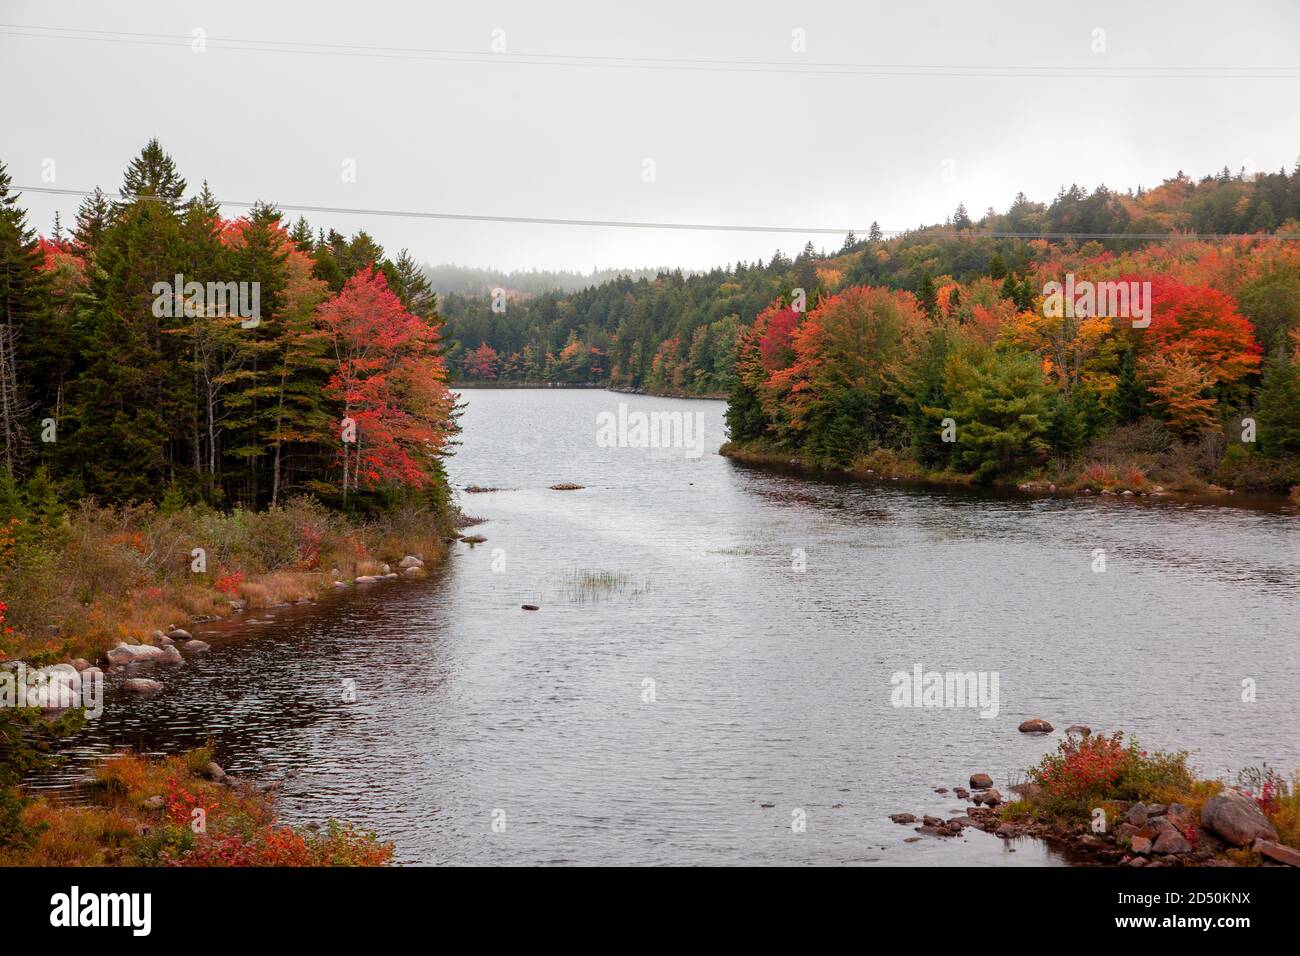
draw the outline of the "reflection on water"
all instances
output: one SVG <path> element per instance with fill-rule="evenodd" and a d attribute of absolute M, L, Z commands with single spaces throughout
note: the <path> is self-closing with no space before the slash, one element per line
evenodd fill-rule
<path fill-rule="evenodd" d="M 384 582 L 314 607 L 258 612 L 259 625 L 199 630 L 214 652 L 165 677 L 167 691 L 151 700 L 110 695 L 105 715 L 75 741 L 82 759 L 125 744 L 161 753 L 212 739 L 230 771 L 284 782 L 284 815 L 293 820 L 348 818 L 376 828 L 408 863 L 1053 863 L 1032 840 L 1009 845 L 979 832 L 943 843 L 889 822 L 890 812 L 955 814 L 960 801 L 933 793 L 985 770 L 1006 785 L 1058 740 L 1017 734 L 1024 717 L 1134 731 L 1148 747 L 1190 747 L 1200 768 L 1217 774 L 1266 761 L 1281 768 L 1299 766 L 1296 623 L 1300 618 L 1300 526 L 1292 513 L 1160 500 L 1035 498 L 822 481 L 736 465 L 711 453 L 695 459 L 596 446 L 595 417 L 625 401 L 632 409 L 704 411 L 708 448 L 721 444 L 722 405 L 582 391 L 466 391 L 463 445 L 450 465 L 454 484 L 504 489 L 460 496 L 487 543 L 457 546 L 448 566 L 423 582 Z M 981 719 L 974 710 L 893 709 L 889 676 L 919 663 L 931 670 L 998 671 L 1002 698 L 997 718 Z M 76 764 L 39 784 L 64 786 L 83 770 Z M 1107 549 L 1107 573 L 1091 572 L 1094 548 Z M 1257 680 L 1258 701 L 1241 702 L 1241 681 Z M 343 703 L 343 681 L 356 681 L 357 703 Z M 570 480 L 584 491 L 548 490 Z M 807 830 L 791 830 L 800 810 Z"/>

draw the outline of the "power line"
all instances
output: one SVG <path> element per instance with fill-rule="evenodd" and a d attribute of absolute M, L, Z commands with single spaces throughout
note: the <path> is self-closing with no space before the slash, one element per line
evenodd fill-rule
<path fill-rule="evenodd" d="M 907 64 L 888 63 L 868 64 L 825 62 L 802 65 L 777 61 L 530 53 L 484 53 L 479 51 L 404 47 L 384 47 L 319 42 L 204 36 L 202 41 L 213 48 L 231 51 L 454 62 L 541 66 L 841 76 L 908 76 L 950 78 L 1037 78 L 1186 79 L 1190 78 L 1241 79 L 1300 79 L 1300 66 L 1055 66 Z M 195 42 L 195 36 L 0 23 L 0 35 L 30 38 L 61 39 L 187 48 Z"/>
<path fill-rule="evenodd" d="M 307 213 L 472 222 L 712 232 L 737 232 L 746 233 L 844 235 L 869 231 L 862 228 L 797 227 L 793 226 L 666 222 L 518 216 L 326 206 L 284 203 L 271 203 L 278 209 Z M 1217 240 L 1251 238 L 1248 234 L 1144 233 L 987 232 L 934 231 L 919 227 L 911 230 L 880 230 L 881 234 L 891 237 L 922 235 L 928 238 L 964 238 L 979 237 L 1017 239 L 1069 239 L 1092 240 L 1119 239 L 1149 241 Z M 14 191 L 67 196 L 93 196 L 96 190 L 14 185 Z M 258 204 L 249 201 L 218 200 L 218 205 L 248 209 Z M 1300 233 L 1292 234 L 1270 234 L 1265 237 L 1291 240 L 1300 239 Z M 126 200 L 158 200 L 154 195 L 123 195 Z"/>

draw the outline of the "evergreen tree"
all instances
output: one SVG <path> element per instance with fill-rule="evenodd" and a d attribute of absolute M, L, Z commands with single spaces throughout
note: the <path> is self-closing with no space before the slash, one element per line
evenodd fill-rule
<path fill-rule="evenodd" d="M 164 152 L 158 140 L 154 138 L 149 141 L 138 156 L 132 160 L 124 174 L 124 182 L 120 192 L 122 200 L 114 204 L 115 212 L 120 213 L 135 203 L 137 197 L 149 197 L 173 213 L 178 211 L 186 186 L 185 180 L 179 176 L 172 157 Z"/>
<path fill-rule="evenodd" d="M 1261 388 L 1257 400 L 1258 440 L 1262 453 L 1273 458 L 1300 454 L 1300 370 L 1289 353 L 1284 339 L 1279 337 L 1265 364 Z"/>
<path fill-rule="evenodd" d="M 82 253 L 89 258 L 98 246 L 104 230 L 108 224 L 110 216 L 110 206 L 102 190 L 97 186 L 92 194 L 83 200 L 79 207 L 73 237 Z"/>
<path fill-rule="evenodd" d="M 26 370 L 18 355 L 20 341 L 38 332 L 47 311 L 48 279 L 43 270 L 44 259 L 34 232 L 28 227 L 25 212 L 17 206 L 17 195 L 10 192 L 11 179 L 4 164 L 0 162 L 0 465 L 10 477 L 27 457 L 31 444 L 29 431 L 36 424 L 31 419 L 30 385 L 22 379 Z"/>

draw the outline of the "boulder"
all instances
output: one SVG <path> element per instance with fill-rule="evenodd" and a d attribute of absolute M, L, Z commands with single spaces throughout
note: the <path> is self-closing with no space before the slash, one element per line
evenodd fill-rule
<path fill-rule="evenodd" d="M 1275 842 L 1278 838 L 1277 832 L 1252 798 L 1237 790 L 1229 788 L 1209 799 L 1201 810 L 1201 825 L 1234 846 L 1241 847 L 1248 845 L 1258 839 Z"/>
<path fill-rule="evenodd" d="M 1036 718 L 1023 721 L 1018 728 L 1019 732 L 1024 733 L 1051 733 L 1054 728 L 1048 721 L 1040 718 Z"/>
<path fill-rule="evenodd" d="M 69 662 L 72 667 L 78 671 L 83 671 L 91 667 L 90 663 L 86 659 L 80 658 L 76 658 Z"/>
<path fill-rule="evenodd" d="M 977 773 L 970 776 L 969 785 L 972 790 L 983 790 L 991 788 L 993 784 L 992 778 L 987 773 Z"/>
<path fill-rule="evenodd" d="M 1253 846 L 1255 852 L 1275 862 L 1294 867 L 1300 867 L 1300 851 L 1277 842 L 1263 839 L 1257 839 Z"/>
<path fill-rule="evenodd" d="M 354 578 L 354 584 L 370 584 L 375 583 L 378 579 L 377 577 L 369 575 L 364 575 Z"/>
<path fill-rule="evenodd" d="M 1153 844 L 1152 840 L 1142 836 L 1135 835 L 1132 839 L 1131 844 L 1132 851 L 1137 854 L 1146 855 L 1151 853 Z"/>
<path fill-rule="evenodd" d="M 1013 838 L 1019 835 L 1019 829 L 1012 824 L 1004 822 L 998 826 L 995 832 L 996 836 L 1006 839 Z"/>
<path fill-rule="evenodd" d="M 1015 794 L 1019 799 L 1031 804 L 1035 804 L 1041 799 L 1043 790 L 1041 785 L 1030 782 L 1015 785 L 1009 788 L 1011 793 Z"/>
<path fill-rule="evenodd" d="M 409 578 L 417 578 L 424 577 L 426 573 L 422 564 L 405 568 L 402 572 L 402 576 Z"/>
<path fill-rule="evenodd" d="M 970 791 L 962 787 L 954 787 L 954 793 L 957 798 L 964 800 L 969 799 L 970 795 Z M 991 779 L 990 784 L 991 786 Z"/>
<path fill-rule="evenodd" d="M 995 807 L 1004 802 L 1002 796 L 998 790 L 994 789 L 990 789 L 983 794 L 983 805 L 989 807 Z"/>
<path fill-rule="evenodd" d="M 124 691 L 144 696 L 150 696 L 158 693 L 163 689 L 163 685 L 158 681 L 144 678 L 133 678 L 123 681 L 121 687 Z"/>
<path fill-rule="evenodd" d="M 398 564 L 398 568 L 404 571 L 413 567 L 424 567 L 424 561 L 420 557 L 413 555 L 406 555 Z"/>
<path fill-rule="evenodd" d="M 908 813 L 899 813 L 890 815 L 890 819 L 897 824 L 908 824 L 916 822 L 917 819 L 915 815 Z"/>
<path fill-rule="evenodd" d="M 223 768 L 215 762 L 209 762 L 202 772 L 204 776 L 213 781 L 218 783 L 222 782 L 226 779 L 227 775 Z"/>
<path fill-rule="evenodd" d="M 1185 831 L 1196 824 L 1196 817 L 1191 809 L 1179 803 L 1171 803 L 1166 810 L 1166 817 L 1181 831 Z"/>
<path fill-rule="evenodd" d="M 174 640 L 161 631 L 155 630 L 150 637 L 155 646 L 166 648 L 174 645 Z"/>
<path fill-rule="evenodd" d="M 141 644 L 131 645 L 123 643 L 107 651 L 106 656 L 110 664 L 121 665 L 162 660 L 165 655 L 164 648 Z"/>
<path fill-rule="evenodd" d="M 180 642 L 188 641 L 192 639 L 192 634 L 186 630 L 174 627 L 169 629 L 168 636 L 175 641 Z"/>
<path fill-rule="evenodd" d="M 160 663 L 172 665 L 180 665 L 184 664 L 184 659 L 179 651 L 174 644 L 169 643 L 164 649 L 165 653 Z"/>
<path fill-rule="evenodd" d="M 1149 816 L 1145 803 L 1137 802 L 1130 807 L 1125 818 L 1128 823 L 1140 828 L 1145 825 Z"/>
<path fill-rule="evenodd" d="M 1066 735 L 1077 735 L 1083 737 L 1088 737 L 1092 733 L 1091 729 L 1088 725 L 1074 724 L 1066 728 Z"/>
<path fill-rule="evenodd" d="M 192 639 L 183 643 L 182 647 L 185 652 L 196 654 L 209 652 L 211 648 L 210 644 L 201 640 L 196 639 Z"/>
<path fill-rule="evenodd" d="M 1153 841 L 1152 848 L 1153 853 L 1168 855 L 1179 854 L 1191 852 L 1192 848 L 1189 842 L 1172 826 L 1163 832 Z"/>
<path fill-rule="evenodd" d="M 152 811 L 162 810 L 165 805 L 165 798 L 161 795 L 154 795 L 145 799 L 141 804 L 141 808 L 145 810 Z"/>

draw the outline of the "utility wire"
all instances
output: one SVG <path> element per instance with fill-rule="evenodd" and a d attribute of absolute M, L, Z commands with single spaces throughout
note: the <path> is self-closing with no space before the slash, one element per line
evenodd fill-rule
<path fill-rule="evenodd" d="M 864 64 L 825 62 L 802 65 L 777 61 L 658 57 L 608 56 L 585 54 L 493 53 L 465 50 L 367 46 L 352 44 L 208 36 L 202 37 L 208 48 L 234 51 L 452 62 L 509 64 L 539 66 L 842 76 L 912 76 L 946 78 L 1034 78 L 1187 79 L 1191 78 L 1240 79 L 1300 79 L 1300 66 L 1057 66 L 905 64 L 890 63 Z M 188 48 L 195 42 L 195 36 L 0 23 L 0 35 L 30 38 L 61 39 Z"/>
<path fill-rule="evenodd" d="M 694 223 L 517 216 L 309 205 L 288 203 L 267 203 L 278 209 L 306 213 L 474 222 L 671 230 L 681 231 L 845 235 L 850 232 L 867 234 L 870 229 L 705 223 Z M 1250 238 L 1250 234 L 1222 233 L 1099 233 L 977 231 L 933 231 L 923 226 L 907 230 L 880 230 L 882 235 L 893 237 L 920 235 L 930 238 L 1078 239 L 1087 240 L 1119 239 L 1172 241 L 1181 240 L 1214 240 Z M 95 190 L 14 185 L 11 189 L 21 192 L 83 197 L 95 195 Z M 218 200 L 218 205 L 239 208 L 252 208 L 257 202 Z M 1300 233 L 1266 234 L 1266 238 L 1300 240 Z M 158 199 L 149 195 L 125 195 L 119 198 L 130 201 Z"/>

